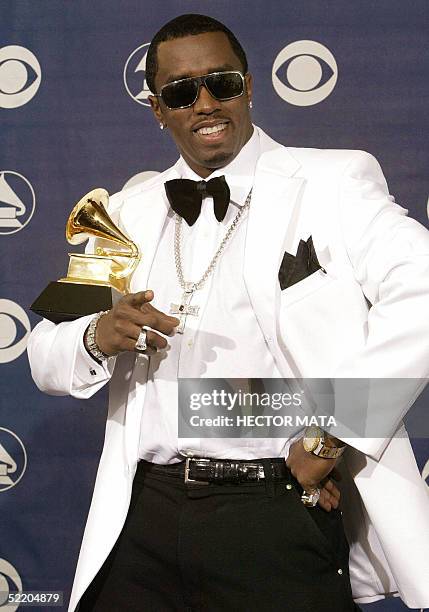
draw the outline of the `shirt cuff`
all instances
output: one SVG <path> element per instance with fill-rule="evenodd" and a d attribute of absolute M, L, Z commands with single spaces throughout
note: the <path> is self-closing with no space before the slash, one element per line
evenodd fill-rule
<path fill-rule="evenodd" d="M 79 343 L 77 349 L 74 375 L 76 386 L 80 389 L 83 387 L 104 381 L 111 378 L 116 360 L 116 356 L 113 356 L 100 363 L 91 356 L 86 349 L 84 343 L 84 335 L 87 328 L 86 328 L 79 339 Z"/>

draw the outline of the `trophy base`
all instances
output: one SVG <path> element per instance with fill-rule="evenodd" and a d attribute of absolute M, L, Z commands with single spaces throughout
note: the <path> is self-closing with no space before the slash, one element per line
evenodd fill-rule
<path fill-rule="evenodd" d="M 57 324 L 61 322 L 74 320 L 86 315 L 111 309 L 114 304 L 122 297 L 122 294 L 112 287 L 104 285 L 89 285 L 81 283 L 67 282 L 56 281 L 50 283 L 33 303 L 30 307 L 31 311 Z"/>

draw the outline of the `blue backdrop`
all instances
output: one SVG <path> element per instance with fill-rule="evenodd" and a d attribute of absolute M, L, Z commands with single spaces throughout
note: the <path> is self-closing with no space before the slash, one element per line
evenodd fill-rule
<path fill-rule="evenodd" d="M 171 165 L 178 155 L 167 133 L 161 133 L 148 106 L 144 67 L 147 44 L 162 24 L 182 12 L 206 12 L 226 23 L 236 34 L 247 51 L 250 69 L 254 76 L 253 120 L 278 141 L 291 146 L 358 148 L 370 151 L 380 160 L 392 193 L 418 220 L 427 225 L 425 172 L 429 161 L 426 147 L 428 86 L 427 20 L 429 9 L 426 0 L 328 1 L 254 0 L 165 0 L 161 3 L 154 0 L 73 0 L 3 0 L 0 5 L 0 226 L 1 271 L 0 286 L 0 610 L 11 612 L 17 607 L 3 605 L 5 591 L 60 590 L 68 600 L 104 433 L 106 398 L 102 393 L 87 402 L 41 395 L 31 381 L 25 350 L 27 335 L 38 319 L 28 307 L 48 281 L 60 278 L 66 271 L 68 246 L 64 236 L 65 222 L 74 203 L 93 187 L 104 186 L 112 194 L 129 182 L 140 180 Z M 416 438 L 413 442 L 423 479 L 428 477 L 429 440 Z M 402 610 L 401 602 L 391 600 L 367 606 L 372 611 Z"/>

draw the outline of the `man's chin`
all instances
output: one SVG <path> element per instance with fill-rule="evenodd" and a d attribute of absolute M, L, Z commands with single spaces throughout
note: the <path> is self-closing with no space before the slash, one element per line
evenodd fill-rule
<path fill-rule="evenodd" d="M 221 168 L 225 166 L 233 160 L 234 156 L 233 152 L 218 152 L 213 154 L 208 158 L 204 160 L 202 165 L 208 169 L 215 170 Z"/>

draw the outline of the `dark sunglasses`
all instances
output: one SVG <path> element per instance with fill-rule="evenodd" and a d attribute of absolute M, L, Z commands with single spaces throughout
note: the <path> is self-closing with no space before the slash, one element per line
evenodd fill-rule
<path fill-rule="evenodd" d="M 231 100 L 244 94 L 244 77 L 242 73 L 238 71 L 225 71 L 223 72 L 216 72 L 197 77 L 191 77 L 178 80 L 168 83 L 161 88 L 160 93 L 155 95 L 161 98 L 166 106 L 171 110 L 187 108 L 193 105 L 196 101 L 198 97 L 201 85 L 204 85 L 212 97 L 221 101 Z"/>

